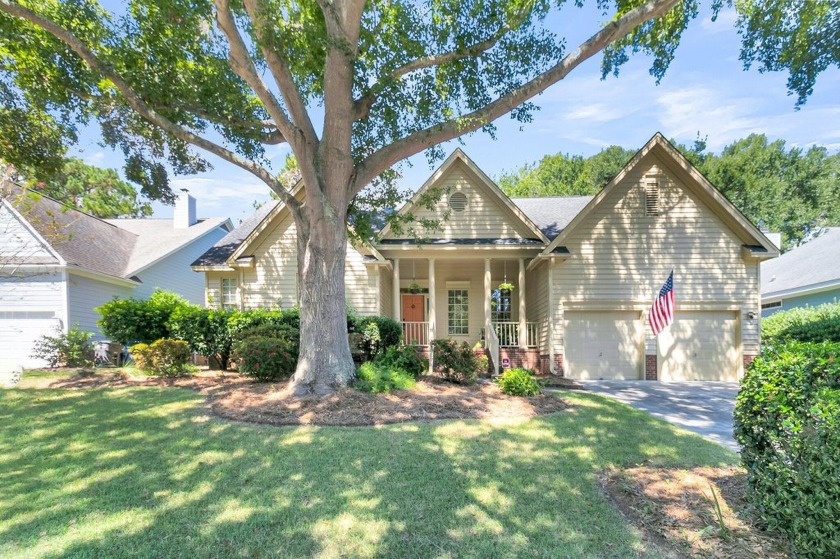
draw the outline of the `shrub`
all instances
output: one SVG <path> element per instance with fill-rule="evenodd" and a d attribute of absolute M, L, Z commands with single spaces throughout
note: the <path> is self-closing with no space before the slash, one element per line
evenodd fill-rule
<path fill-rule="evenodd" d="M 239 313 L 229 310 L 208 309 L 191 305 L 174 310 L 168 323 L 168 327 L 174 337 L 188 342 L 191 350 L 208 358 L 211 364 L 218 364 L 223 369 L 227 368 L 233 343 L 230 321 Z"/>
<path fill-rule="evenodd" d="M 242 338 L 243 332 L 259 326 L 273 325 L 277 326 L 284 325 L 300 330 L 300 317 L 298 309 L 280 310 L 256 309 L 234 313 L 230 320 L 231 335 L 235 342 Z"/>
<path fill-rule="evenodd" d="M 541 387 L 537 380 L 533 377 L 534 372 L 529 369 L 515 368 L 505 370 L 498 380 L 499 387 L 504 394 L 515 396 L 525 396 L 527 397 L 539 395 L 541 391 Z"/>
<path fill-rule="evenodd" d="M 130 351 L 134 359 L 136 367 L 142 371 L 165 376 L 175 376 L 189 372 L 190 368 L 189 363 L 190 355 L 189 344 L 183 340 L 159 339 L 150 345 L 142 343 L 131 346 Z"/>
<path fill-rule="evenodd" d="M 412 346 L 391 346 L 374 360 L 375 364 L 386 367 L 391 367 L 401 369 L 409 373 L 415 378 L 419 376 L 424 372 L 428 370 L 428 362 L 419 355 L 416 348 Z"/>
<path fill-rule="evenodd" d="M 735 437 L 742 447 L 741 458 L 748 475 L 748 497 L 772 529 L 778 529 L 788 535 L 796 557 L 840 557 L 840 485 L 837 481 L 840 477 L 840 380 L 840 343 L 812 343 L 790 342 L 766 347 L 751 365 L 742 382 L 735 409 Z"/>
<path fill-rule="evenodd" d="M 394 390 L 415 388 L 416 384 L 414 377 L 410 372 L 397 367 L 378 364 L 371 362 L 367 362 L 362 364 L 357 371 L 357 379 L 355 385 L 357 389 L 364 392 L 381 393 L 387 393 Z"/>
<path fill-rule="evenodd" d="M 806 342 L 820 342 L 825 341 L 840 342 L 840 303 L 835 302 L 813 307 L 795 308 L 779 312 L 761 320 L 761 333 L 764 342 L 769 344 L 792 340 Z"/>
<path fill-rule="evenodd" d="M 289 377 L 294 372 L 298 357 L 297 346 L 291 339 L 256 336 L 241 340 L 234 345 L 233 354 L 237 369 L 260 382 L 267 382 Z"/>
<path fill-rule="evenodd" d="M 56 328 L 56 336 L 43 335 L 35 343 L 32 356 L 33 358 L 46 360 L 51 368 L 61 365 L 68 367 L 85 367 L 93 364 L 94 348 L 90 340 L 94 334 L 79 329 L 78 324 L 74 324 L 65 334 L 60 328 Z"/>
<path fill-rule="evenodd" d="M 453 340 L 441 339 L 432 341 L 433 361 L 435 371 L 440 373 L 446 380 L 460 384 L 470 384 L 476 381 L 479 374 L 487 370 L 486 359 L 482 361 L 466 342 L 458 343 Z"/>
<path fill-rule="evenodd" d="M 123 299 L 115 299 L 95 309 L 102 317 L 97 323 L 103 333 L 113 340 L 125 344 L 141 342 L 149 344 L 158 339 L 173 337 L 168 324 L 172 315 L 178 310 L 185 308 L 189 305 L 178 295 L 158 290 L 147 300 L 138 300 L 133 298 Z"/>
<path fill-rule="evenodd" d="M 364 316 L 356 319 L 355 327 L 355 331 L 362 334 L 362 346 L 367 360 L 371 359 L 381 354 L 391 347 L 399 346 L 401 341 L 402 333 L 402 325 L 389 317 L 379 316 Z"/>

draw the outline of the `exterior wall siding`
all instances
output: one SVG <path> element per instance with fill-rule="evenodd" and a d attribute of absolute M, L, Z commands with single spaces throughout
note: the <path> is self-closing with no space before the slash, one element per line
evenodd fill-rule
<path fill-rule="evenodd" d="M 652 155 L 648 155 L 601 203 L 580 225 L 578 232 L 565 243 L 571 254 L 570 259 L 555 264 L 553 290 L 555 303 L 554 324 L 554 347 L 562 351 L 564 340 L 562 328 L 564 308 L 572 304 L 584 310 L 587 303 L 626 304 L 643 311 L 657 293 L 670 271 L 674 268 L 677 309 L 691 305 L 734 306 L 740 309 L 744 354 L 757 354 L 759 342 L 758 320 L 747 320 L 747 312 L 758 312 L 756 294 L 759 288 L 758 263 L 745 261 L 741 253 L 742 241 L 703 203 L 668 172 L 665 166 Z M 645 216 L 642 180 L 648 174 L 660 176 L 660 216 Z M 655 341 L 646 325 L 646 354 L 656 354 Z"/>
<path fill-rule="evenodd" d="M 541 264 L 533 270 L 526 273 L 526 314 L 529 322 L 537 322 L 539 325 L 539 335 L 538 346 L 542 354 L 548 354 L 548 323 L 549 319 L 548 308 L 548 294 L 549 288 L 548 281 L 547 264 Z"/>
<path fill-rule="evenodd" d="M 799 307 L 814 306 L 829 303 L 835 303 L 840 301 L 840 287 L 833 290 L 799 296 L 787 297 L 782 298 L 782 306 L 778 308 L 766 309 L 762 310 L 762 317 L 768 317 L 777 312 Z"/>
<path fill-rule="evenodd" d="M 69 304 L 69 320 L 71 324 L 77 323 L 81 329 L 94 333 L 94 339 L 104 339 L 96 323 L 101 317 L 94 309 L 111 300 L 115 297 L 124 298 L 133 297 L 140 298 L 133 288 L 108 283 L 98 280 L 77 275 L 71 273 L 68 277 L 69 284 L 68 288 Z"/>
<path fill-rule="evenodd" d="M 0 204 L 0 262 L 25 262 L 58 264 L 58 261 L 48 248 L 41 243 L 11 210 L 3 204 Z M 4 272 L 3 267 L 8 267 L 8 264 L 0 264 L 0 273 Z"/>
<path fill-rule="evenodd" d="M 438 183 L 444 193 L 433 209 L 418 207 L 411 211 L 416 217 L 435 220 L 440 220 L 441 229 L 433 231 L 419 231 L 415 233 L 434 238 L 529 238 L 534 236 L 533 232 L 518 223 L 511 213 L 497 198 L 478 185 L 478 181 L 462 163 L 458 162 L 451 167 Z M 448 197 L 455 192 L 463 192 L 467 197 L 467 205 L 462 212 L 449 211 Z M 442 220 L 448 211 L 450 219 Z M 389 234 L 387 238 L 394 237 Z"/>

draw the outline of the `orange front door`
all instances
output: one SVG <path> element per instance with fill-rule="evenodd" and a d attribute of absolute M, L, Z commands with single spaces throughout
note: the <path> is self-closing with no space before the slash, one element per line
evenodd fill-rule
<path fill-rule="evenodd" d="M 428 343 L 427 336 L 427 331 L 425 309 L 425 295 L 420 295 L 404 294 L 402 298 L 402 319 L 405 323 L 409 323 L 403 325 L 403 333 L 405 343 L 410 344 L 426 345 Z"/>

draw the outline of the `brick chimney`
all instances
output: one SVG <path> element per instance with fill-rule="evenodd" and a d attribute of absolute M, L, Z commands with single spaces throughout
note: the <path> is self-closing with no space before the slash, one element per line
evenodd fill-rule
<path fill-rule="evenodd" d="M 183 229 L 188 228 L 197 223 L 196 214 L 196 200 L 184 189 L 176 201 L 174 212 L 174 227 L 178 229 Z"/>

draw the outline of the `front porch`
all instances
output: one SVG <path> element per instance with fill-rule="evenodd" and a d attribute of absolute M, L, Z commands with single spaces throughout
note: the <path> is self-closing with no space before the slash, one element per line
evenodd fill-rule
<path fill-rule="evenodd" d="M 537 358 L 541 324 L 527 319 L 526 258 L 461 258 L 394 258 L 393 263 L 393 318 L 402 324 L 404 344 L 428 348 L 432 340 L 444 338 L 467 342 L 472 346 L 479 344 L 487 350 L 493 369 L 497 374 L 503 359 L 507 359 L 511 366 L 533 366 Z M 537 357 L 524 359 L 518 357 L 531 354 Z"/>

